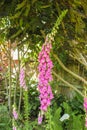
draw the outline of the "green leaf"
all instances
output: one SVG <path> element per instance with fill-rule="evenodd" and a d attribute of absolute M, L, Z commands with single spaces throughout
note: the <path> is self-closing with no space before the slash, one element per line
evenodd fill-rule
<path fill-rule="evenodd" d="M 73 130 L 78 130 L 79 127 L 79 130 L 82 130 L 83 129 L 82 124 L 82 122 L 81 115 L 75 116 L 77 115 L 73 115 L 73 123 L 72 121 L 73 126 Z"/>
<path fill-rule="evenodd" d="M 18 32 L 10 37 L 12 39 L 18 36 L 22 31 L 23 30 L 18 30 Z"/>
<path fill-rule="evenodd" d="M 61 107 L 59 107 L 56 111 L 54 115 L 54 117 L 57 121 L 60 117 L 60 114 L 62 110 L 61 111 Z"/>
<path fill-rule="evenodd" d="M 60 106 L 56 111 L 54 115 L 53 121 L 54 123 L 54 130 L 63 130 L 61 121 L 59 120 L 61 116 L 62 115 L 60 115 L 62 110 Z"/>
<path fill-rule="evenodd" d="M 39 0 L 32 0 L 32 4 L 33 4 Z"/>
<path fill-rule="evenodd" d="M 65 102 L 63 102 L 63 106 L 66 114 L 67 113 L 70 114 L 71 113 L 71 109 L 69 105 Z"/>
<path fill-rule="evenodd" d="M 24 1 L 22 3 L 17 5 L 16 11 L 24 7 L 26 3 L 26 0 L 22 0 Z"/>
<path fill-rule="evenodd" d="M 28 15 L 30 10 L 30 4 L 28 4 L 24 14 L 27 18 Z"/>
<path fill-rule="evenodd" d="M 21 15 L 21 11 L 18 12 L 13 16 L 10 17 L 10 20 L 17 18 Z"/>
<path fill-rule="evenodd" d="M 5 126 L 7 124 L 3 123 L 0 123 L 0 126 Z"/>
<path fill-rule="evenodd" d="M 20 27 L 22 27 L 23 23 L 23 19 L 21 18 L 19 22 L 20 22 Z"/>
<path fill-rule="evenodd" d="M 47 5 L 46 5 L 39 7 L 43 9 L 46 8 L 47 8 L 51 6 L 51 4 Z"/>

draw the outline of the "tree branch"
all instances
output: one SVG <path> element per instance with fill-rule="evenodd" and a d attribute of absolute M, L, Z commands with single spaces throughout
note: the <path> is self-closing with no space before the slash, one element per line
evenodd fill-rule
<path fill-rule="evenodd" d="M 53 54 L 55 58 L 59 63 L 62 68 L 70 74 L 75 78 L 81 81 L 85 84 L 87 85 L 87 81 L 85 79 L 78 75 L 73 72 L 64 66 L 64 65 L 58 57 L 57 55 Z"/>
<path fill-rule="evenodd" d="M 76 49 L 75 51 L 74 49 L 74 53 L 71 53 L 70 56 L 75 59 L 83 65 L 84 65 L 84 66 L 87 70 L 87 62 L 85 58 L 82 53 L 78 52 L 80 51 Z"/>
<path fill-rule="evenodd" d="M 66 81 L 61 77 L 53 71 L 53 74 L 59 79 L 63 82 L 68 86 L 74 90 L 78 93 L 83 97 L 84 97 L 83 93 L 80 91 L 75 87 L 73 85 Z"/>

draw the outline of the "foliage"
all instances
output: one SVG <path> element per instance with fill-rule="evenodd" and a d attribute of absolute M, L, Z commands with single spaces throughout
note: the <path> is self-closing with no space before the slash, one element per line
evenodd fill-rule
<path fill-rule="evenodd" d="M 10 25 L 10 21 L 9 21 L 8 17 L 4 17 L 6 18 L 0 18 L 0 34 L 1 32 L 0 40 L 0 44 L 6 41 L 7 29 L 8 29 Z"/>
<path fill-rule="evenodd" d="M 56 109 L 55 113 L 53 110 L 54 114 L 52 114 L 53 118 L 54 126 L 54 130 L 59 130 L 57 129 L 62 130 L 69 130 L 67 129 L 74 130 L 80 130 L 78 129 L 82 130 L 86 129 L 84 125 L 84 117 L 85 115 L 83 110 L 82 112 L 80 106 L 82 106 L 82 104 L 83 103 L 79 102 L 79 100 L 77 95 L 73 100 L 75 101 L 74 102 L 70 101 L 72 102 L 72 106 L 73 104 L 75 108 L 76 107 L 78 108 L 76 109 L 77 108 L 73 109 L 73 108 L 70 104 L 70 102 L 69 101 L 65 102 L 66 101 L 60 102 L 60 106 L 58 105 L 59 106 L 58 109 L 56 105 Z M 66 118 L 62 121 L 60 121 L 60 118 L 65 114 L 69 114 L 69 118 L 67 120 Z M 76 102 L 80 105 L 76 106 L 78 105 L 75 106 L 75 102 Z M 77 98 L 78 100 L 75 100 Z M 64 98 L 63 100 L 65 100 Z"/>
<path fill-rule="evenodd" d="M 24 129 L 27 130 L 29 129 L 29 112 L 30 114 L 29 110 L 29 106 L 28 95 L 28 91 L 24 91 L 23 93 L 24 97 Z"/>
<path fill-rule="evenodd" d="M 46 127 L 45 125 L 46 128 L 44 129 L 49 130 L 53 130 L 53 125 L 56 125 L 54 124 L 53 124 L 51 112 L 52 112 L 49 106 L 47 113 L 46 114 Z"/>
<path fill-rule="evenodd" d="M 0 130 L 4 130 L 3 129 L 7 130 L 11 130 L 11 119 L 8 112 L 7 107 L 4 105 L 0 105 Z"/>

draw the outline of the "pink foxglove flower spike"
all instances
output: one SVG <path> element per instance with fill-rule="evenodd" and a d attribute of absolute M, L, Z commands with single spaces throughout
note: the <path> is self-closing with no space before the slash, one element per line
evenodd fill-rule
<path fill-rule="evenodd" d="M 27 90 L 27 88 L 25 80 L 25 73 L 24 68 L 21 68 L 20 71 L 19 82 L 20 80 L 20 87 L 24 88 L 26 92 Z"/>
<path fill-rule="evenodd" d="M 46 40 L 42 47 L 42 49 L 40 53 L 39 54 L 38 60 L 39 62 L 38 70 L 39 72 L 38 79 L 39 77 L 38 89 L 40 93 L 39 100 L 40 98 L 40 110 L 44 112 L 47 111 L 48 106 L 52 105 L 51 104 L 51 100 L 53 99 L 53 95 L 50 84 L 49 83 L 51 80 L 52 82 L 52 72 L 53 64 L 50 58 L 50 53 L 52 46 L 51 47 L 51 43 L 46 37 Z M 41 119 L 41 117 L 38 118 Z"/>

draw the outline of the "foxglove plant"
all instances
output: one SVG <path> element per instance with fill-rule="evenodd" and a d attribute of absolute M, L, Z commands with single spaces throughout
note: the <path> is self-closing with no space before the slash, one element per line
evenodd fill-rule
<path fill-rule="evenodd" d="M 38 79 L 39 77 L 38 89 L 40 93 L 39 100 L 40 98 L 40 109 L 43 113 L 47 111 L 48 106 L 50 106 L 51 102 L 51 101 L 53 98 L 53 96 L 51 88 L 49 83 L 52 79 L 52 75 L 51 71 L 53 67 L 53 64 L 50 58 L 50 51 L 52 47 L 51 44 L 52 41 L 54 41 L 54 38 L 56 34 L 58 29 L 59 29 L 59 26 L 61 23 L 68 10 L 64 10 L 60 16 L 58 18 L 50 34 L 47 35 L 45 42 L 42 47 L 42 49 L 40 53 L 39 54 L 38 60 L 39 62 L 38 71 L 39 69 L 39 75 Z M 38 121 L 40 119 L 41 122 L 42 120 L 42 118 L 38 117 Z"/>
<path fill-rule="evenodd" d="M 17 130 L 17 128 L 16 124 L 17 126 L 16 122 L 18 118 L 18 113 L 17 113 L 15 105 L 13 105 L 13 113 L 12 111 L 13 117 L 13 121 L 12 119 L 13 125 L 13 130 Z"/>
<path fill-rule="evenodd" d="M 21 68 L 20 71 L 19 82 L 20 80 L 20 87 L 24 88 L 26 92 L 27 90 L 25 79 L 25 73 L 24 68 Z"/>
<path fill-rule="evenodd" d="M 13 109 L 13 116 L 16 121 L 18 118 L 18 114 L 15 107 Z"/>
<path fill-rule="evenodd" d="M 20 87 L 24 88 L 23 89 L 23 93 L 24 99 L 23 97 L 24 101 L 24 113 L 25 123 L 24 121 L 25 125 L 26 126 L 24 126 L 26 130 L 30 129 L 29 128 L 29 120 L 28 122 L 29 116 L 29 107 L 28 94 L 28 89 L 26 85 L 25 77 L 25 73 L 24 68 L 21 68 L 20 71 L 20 76 L 19 77 Z"/>
<path fill-rule="evenodd" d="M 85 126 L 87 129 L 87 97 L 85 97 L 84 100 L 84 105 L 83 103 L 84 107 L 85 113 L 86 114 L 85 121 Z"/>
<path fill-rule="evenodd" d="M 50 107 L 51 103 L 52 98 L 53 100 L 53 95 L 50 84 L 49 84 L 51 80 L 52 82 L 52 72 L 53 64 L 50 58 L 50 52 L 52 47 L 51 45 L 51 41 L 46 38 L 46 40 L 42 47 L 42 49 L 40 53 L 39 52 L 39 56 L 38 58 L 39 64 L 38 69 L 39 73 L 38 77 L 39 81 L 38 85 L 38 89 L 40 93 L 39 97 L 40 101 L 40 110 L 44 112 L 46 112 L 49 105 Z M 42 116 L 37 118 L 39 119 L 37 120 L 41 119 L 39 120 L 42 121 Z M 41 125 L 41 122 L 40 123 Z"/>

